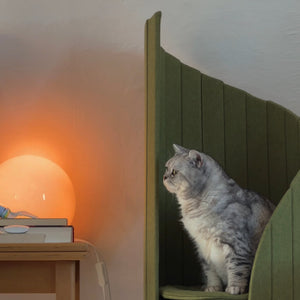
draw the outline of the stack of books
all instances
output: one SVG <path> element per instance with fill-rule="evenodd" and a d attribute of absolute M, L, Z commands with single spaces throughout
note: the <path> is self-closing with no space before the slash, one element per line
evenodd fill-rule
<path fill-rule="evenodd" d="M 33 218 L 35 219 L 27 218 L 9 218 L 7 219 L 0 219 L 0 243 L 69 243 L 74 241 L 74 230 L 73 226 L 69 225 L 67 219 L 63 218 Z"/>

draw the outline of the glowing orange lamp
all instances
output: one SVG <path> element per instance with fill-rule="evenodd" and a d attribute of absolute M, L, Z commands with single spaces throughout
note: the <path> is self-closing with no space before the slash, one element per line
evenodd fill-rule
<path fill-rule="evenodd" d="M 67 218 L 69 223 L 72 223 L 75 210 L 75 195 L 73 186 L 69 177 L 61 167 L 49 160 L 38 156 L 30 155 L 23 155 L 9 159 L 0 165 L 0 205 L 9 208 L 12 212 L 17 211 L 26 211 L 40 218 Z"/>

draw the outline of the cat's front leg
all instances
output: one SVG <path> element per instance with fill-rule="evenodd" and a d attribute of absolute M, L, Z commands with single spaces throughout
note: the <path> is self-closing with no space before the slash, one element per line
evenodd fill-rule
<path fill-rule="evenodd" d="M 251 270 L 252 265 L 252 261 L 251 260 L 244 257 L 239 257 L 233 256 L 228 258 L 226 264 L 227 272 L 228 284 L 225 291 L 228 293 L 233 294 L 241 294 L 245 293 L 247 288 Z"/>
<path fill-rule="evenodd" d="M 223 291 L 222 283 L 220 278 L 217 274 L 214 268 L 211 264 L 207 263 L 204 259 L 202 261 L 203 271 L 206 277 L 206 284 L 205 291 L 212 292 Z"/>

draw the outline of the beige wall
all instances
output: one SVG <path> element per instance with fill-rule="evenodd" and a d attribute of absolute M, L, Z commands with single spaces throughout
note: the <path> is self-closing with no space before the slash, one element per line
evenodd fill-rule
<path fill-rule="evenodd" d="M 105 258 L 109 271 L 113 300 L 139 300 L 143 298 L 144 167 L 144 89 L 143 38 L 145 20 L 158 10 L 163 11 L 162 40 L 165 48 L 187 63 L 196 67 L 231 84 L 247 90 L 257 96 L 273 100 L 284 105 L 300 114 L 299 97 L 300 64 L 299 59 L 300 31 L 299 4 L 293 1 L 213 0 L 192 1 L 170 0 L 163 1 L 119 0 L 39 0 L 0 0 L 0 162 L 17 155 L 27 153 L 41 155 L 58 163 L 71 177 L 77 195 L 77 207 L 74 223 L 76 236 L 93 242 Z M 92 259 L 83 262 L 81 292 L 83 300 L 102 299 L 100 290 L 97 286 Z M 0 298 L 10 300 L 6 295 Z"/>
<path fill-rule="evenodd" d="M 144 134 L 143 53 L 124 48 L 115 47 L 113 37 L 124 30 L 122 23 L 112 28 L 116 20 L 102 19 L 106 12 L 102 6 L 101 1 L 85 1 L 57 1 L 0 1 L 0 134 L 2 141 L 0 149 L 0 161 L 25 153 L 37 154 L 57 162 L 69 175 L 73 182 L 77 199 L 77 206 L 74 222 L 76 236 L 94 242 L 108 264 L 113 299 L 120 299 L 127 293 L 131 299 L 141 299 L 143 292 L 143 236 L 144 214 Z M 82 299 L 101 299 L 101 291 L 97 286 L 92 258 L 83 263 L 81 275 L 82 279 L 81 291 Z M 140 50 L 142 50 L 143 23 L 140 27 Z M 107 37 L 112 40 L 108 44 Z"/>

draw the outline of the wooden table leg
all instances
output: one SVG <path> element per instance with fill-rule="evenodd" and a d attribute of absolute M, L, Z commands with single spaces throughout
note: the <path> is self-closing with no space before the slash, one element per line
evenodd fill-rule
<path fill-rule="evenodd" d="M 76 287 L 76 283 L 75 279 L 76 275 L 76 262 L 74 261 L 57 261 L 56 264 L 56 300 L 76 300 L 75 295 Z"/>
<path fill-rule="evenodd" d="M 75 285 L 76 283 L 75 290 L 76 288 L 75 293 L 75 298 L 76 300 L 80 300 L 80 261 L 76 261 L 75 264 L 76 264 L 75 275 Z"/>

